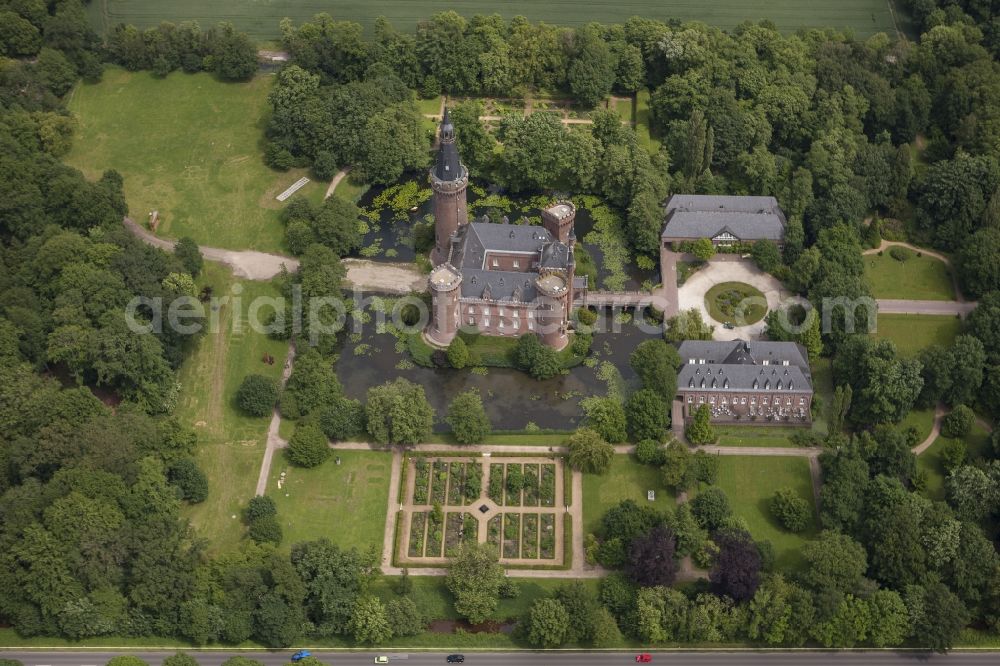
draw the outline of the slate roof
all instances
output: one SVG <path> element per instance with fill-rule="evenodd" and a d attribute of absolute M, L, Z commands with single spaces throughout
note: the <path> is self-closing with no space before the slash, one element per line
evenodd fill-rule
<path fill-rule="evenodd" d="M 437 156 L 433 174 L 441 181 L 455 181 L 462 177 L 463 170 L 455 141 L 455 131 L 450 119 L 449 111 L 446 107 L 440 130 L 441 141 Z"/>
<path fill-rule="evenodd" d="M 787 392 L 812 391 L 812 382 L 806 352 L 802 346 L 791 342 L 749 342 L 737 340 L 728 342 L 706 341 L 685 341 L 680 344 L 678 351 L 683 363 L 677 374 L 677 388 L 683 391 L 702 390 L 755 391 Z"/>
<path fill-rule="evenodd" d="M 567 245 L 554 240 L 545 228 L 536 226 L 504 224 L 481 221 L 460 226 L 453 245 L 450 263 L 458 268 L 462 275 L 461 298 L 482 299 L 488 287 L 488 298 L 499 300 L 533 301 L 537 295 L 535 281 L 539 275 L 535 272 L 484 270 L 483 262 L 487 252 L 518 252 L 539 254 L 531 260 L 539 260 L 541 267 L 565 269 L 572 254 Z"/>
<path fill-rule="evenodd" d="M 665 208 L 666 221 L 661 237 L 691 239 L 712 238 L 726 231 L 741 240 L 766 240 L 780 241 L 784 239 L 786 217 L 773 196 L 734 196 L 678 194 L 671 197 Z"/>

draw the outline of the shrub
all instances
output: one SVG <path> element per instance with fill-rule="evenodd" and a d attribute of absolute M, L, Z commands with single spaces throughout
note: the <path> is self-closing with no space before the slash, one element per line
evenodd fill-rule
<path fill-rule="evenodd" d="M 640 463 L 659 467 L 664 464 L 666 460 L 665 450 L 661 442 L 653 439 L 645 439 L 638 442 L 635 451 L 636 458 Z"/>
<path fill-rule="evenodd" d="M 296 465 L 308 468 L 314 467 L 325 461 L 331 454 L 326 437 L 317 424 L 309 423 L 297 427 L 289 442 L 288 451 L 289 460 Z"/>
<path fill-rule="evenodd" d="M 457 395 L 449 406 L 446 421 L 452 429 L 453 434 L 458 442 L 464 444 L 470 444 L 482 442 L 492 429 L 492 425 L 484 409 L 480 393 L 475 389 L 471 389 Z"/>
<path fill-rule="evenodd" d="M 251 523 L 263 517 L 277 515 L 277 509 L 274 500 L 267 496 L 255 496 L 249 502 L 247 507 L 244 511 L 244 518 L 246 522 Z"/>
<path fill-rule="evenodd" d="M 277 382 L 267 377 L 257 374 L 250 374 L 244 378 L 236 394 L 236 401 L 241 410 L 253 416 L 265 416 L 270 414 L 273 409 L 278 397 L 278 389 Z"/>
<path fill-rule="evenodd" d="M 807 528 L 811 516 L 811 512 L 807 501 L 798 496 L 791 488 L 786 487 L 778 490 L 771 499 L 770 504 L 771 511 L 777 520 L 788 530 L 792 532 L 800 532 Z"/>
<path fill-rule="evenodd" d="M 940 454 L 940 459 L 942 467 L 946 473 L 950 474 L 955 469 L 961 466 L 965 461 L 967 452 L 965 443 L 957 439 L 950 439 L 944 441 Z"/>
<path fill-rule="evenodd" d="M 592 326 L 596 323 L 598 315 L 595 311 L 588 308 L 580 308 L 575 311 L 576 318 L 579 323 L 585 326 Z"/>
<path fill-rule="evenodd" d="M 452 368 L 460 369 L 464 368 L 468 365 L 470 357 L 467 345 L 460 337 L 455 337 L 447 349 L 447 359 Z"/>
<path fill-rule="evenodd" d="M 717 438 L 715 432 L 711 425 L 711 414 L 707 404 L 702 404 L 697 409 L 691 422 L 687 426 L 685 430 L 685 436 L 692 444 L 699 445 L 712 444 Z"/>
<path fill-rule="evenodd" d="M 897 261 L 904 262 L 914 257 L 914 253 L 910 249 L 900 246 L 894 246 L 889 249 L 889 255 Z"/>
<path fill-rule="evenodd" d="M 614 447 L 603 439 L 596 431 L 582 427 L 570 437 L 568 441 L 570 466 L 574 469 L 587 473 L 602 474 L 607 471 L 614 457 Z"/>
<path fill-rule="evenodd" d="M 590 351 L 593 340 L 592 335 L 577 332 L 574 337 L 571 347 L 572 353 L 576 356 L 586 356 Z"/>
<path fill-rule="evenodd" d="M 257 543 L 271 543 L 276 545 L 280 543 L 283 537 L 282 529 L 276 516 L 266 516 L 250 523 L 248 533 L 251 539 Z"/>
<path fill-rule="evenodd" d="M 722 527 L 731 514 L 731 509 L 727 497 L 721 489 L 712 487 L 698 494 L 691 502 L 691 510 L 696 520 L 701 527 L 708 530 L 714 530 Z"/>
<path fill-rule="evenodd" d="M 362 433 L 365 428 L 365 421 L 364 406 L 357 400 L 345 398 L 339 398 L 331 405 L 320 410 L 318 419 L 319 425 L 323 432 L 330 440 L 341 441 L 352 439 Z"/>
<path fill-rule="evenodd" d="M 969 432 L 975 420 L 975 415 L 971 409 L 964 405 L 958 405 L 947 415 L 943 418 L 941 431 L 942 435 L 947 438 L 961 438 L 966 436 Z"/>
<path fill-rule="evenodd" d="M 170 465 L 167 476 L 170 483 L 176 487 L 180 498 L 193 503 L 199 503 L 205 500 L 208 494 L 208 481 L 206 476 L 200 469 L 195 461 L 191 458 L 183 458 Z"/>

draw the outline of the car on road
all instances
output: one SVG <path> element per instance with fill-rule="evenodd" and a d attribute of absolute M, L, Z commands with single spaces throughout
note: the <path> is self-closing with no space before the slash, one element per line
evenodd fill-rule
<path fill-rule="evenodd" d="M 652 663 L 652 655 L 648 653 L 643 653 L 636 655 L 635 660 L 638 663 Z"/>
<path fill-rule="evenodd" d="M 375 658 L 374 663 L 377 664 L 386 664 L 390 661 L 389 660 L 388 656 L 384 655 L 380 655 Z"/>
<path fill-rule="evenodd" d="M 464 663 L 465 660 L 464 655 L 458 654 L 451 654 L 453 655 L 448 655 L 446 659 L 447 663 Z"/>
<path fill-rule="evenodd" d="M 735 329 L 735 325 L 731 322 L 726 321 L 723 325 L 724 329 L 731 330 Z"/>
<path fill-rule="evenodd" d="M 306 658 L 311 656 L 311 652 L 307 650 L 300 650 L 292 655 L 291 660 L 293 662 L 298 662 Z"/>

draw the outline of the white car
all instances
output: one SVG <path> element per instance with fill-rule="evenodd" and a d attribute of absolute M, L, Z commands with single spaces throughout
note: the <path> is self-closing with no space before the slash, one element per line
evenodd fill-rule
<path fill-rule="evenodd" d="M 375 657 L 374 663 L 377 664 L 386 664 L 390 661 L 389 660 L 388 656 L 382 655 Z"/>

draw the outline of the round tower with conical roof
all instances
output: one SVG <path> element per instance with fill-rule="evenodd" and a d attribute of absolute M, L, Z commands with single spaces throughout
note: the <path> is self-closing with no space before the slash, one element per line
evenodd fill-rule
<path fill-rule="evenodd" d="M 448 260 L 451 239 L 460 226 L 468 223 L 466 192 L 468 181 L 468 169 L 461 163 L 455 140 L 455 130 L 450 118 L 449 112 L 446 107 L 440 129 L 440 144 L 435 162 L 430 172 L 430 179 L 433 192 L 433 212 L 435 220 L 435 246 L 431 254 L 432 265 L 437 266 Z"/>

